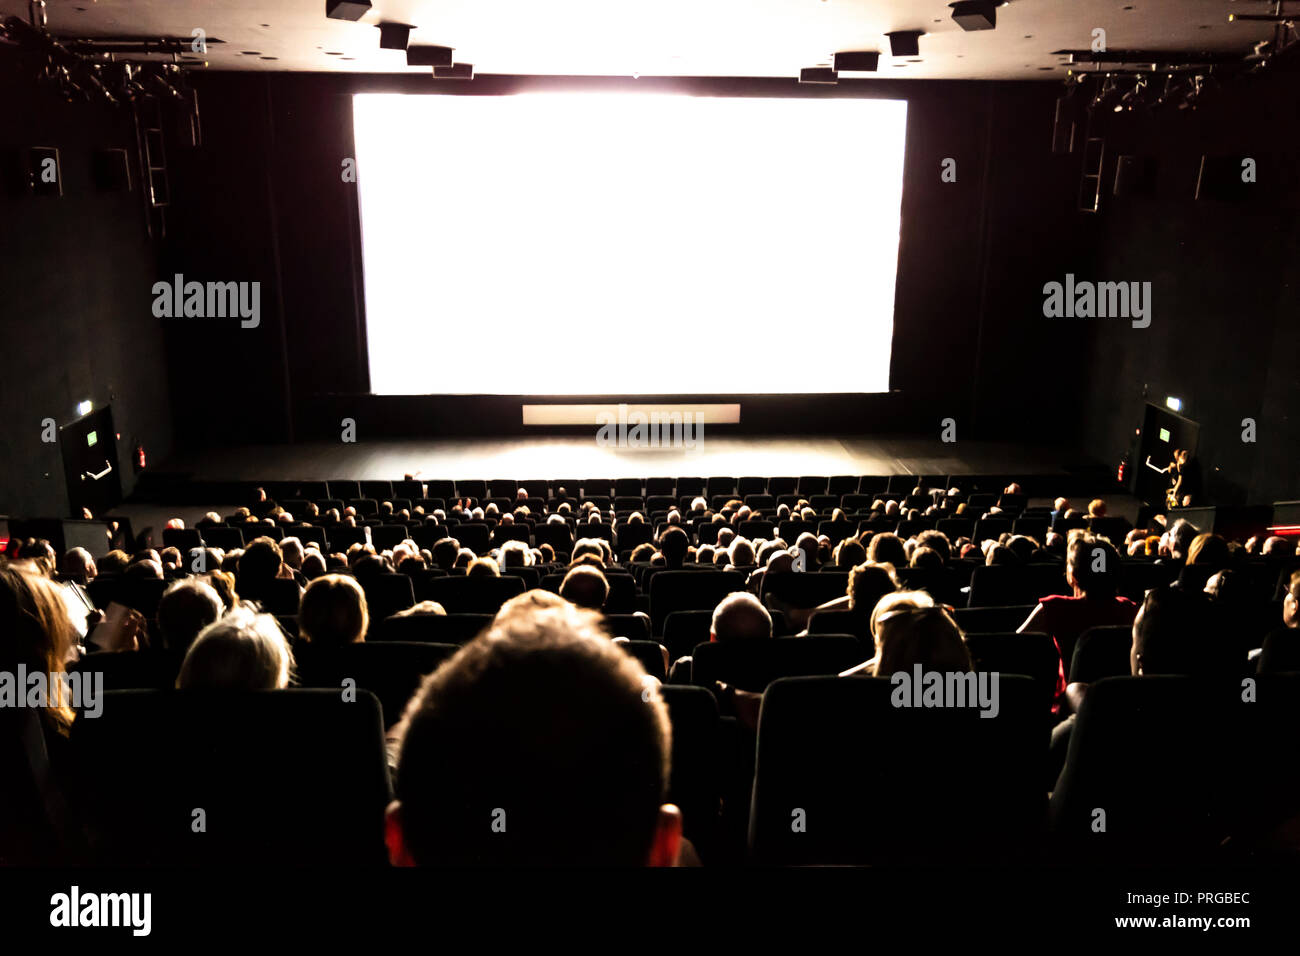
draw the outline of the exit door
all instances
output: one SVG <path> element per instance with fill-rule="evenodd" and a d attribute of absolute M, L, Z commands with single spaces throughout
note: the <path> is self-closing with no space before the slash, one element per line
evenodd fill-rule
<path fill-rule="evenodd" d="M 121 502 L 122 496 L 114 427 L 110 406 L 104 406 L 60 428 L 60 442 L 69 497 L 71 517 L 82 518 L 82 508 L 88 508 L 96 519 Z"/>
<path fill-rule="evenodd" d="M 1144 410 L 1144 417 L 1136 473 L 1136 495 L 1158 511 L 1163 511 L 1166 503 L 1166 494 L 1173 481 L 1173 475 L 1169 470 L 1175 449 L 1185 449 L 1195 458 L 1199 431 L 1199 424 L 1159 405 L 1146 404 Z"/>

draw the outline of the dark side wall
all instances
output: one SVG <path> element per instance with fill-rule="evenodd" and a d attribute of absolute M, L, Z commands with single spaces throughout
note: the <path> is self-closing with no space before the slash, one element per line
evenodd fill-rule
<path fill-rule="evenodd" d="M 1293 73 L 1238 78 L 1196 110 L 1117 115 L 1101 129 L 1111 156 L 1127 153 L 1152 160 L 1155 177 L 1149 195 L 1102 196 L 1093 279 L 1151 281 L 1153 305 L 1151 327 L 1139 330 L 1106 319 L 1083 323 L 1083 370 L 1075 382 L 1084 440 L 1100 457 L 1118 462 L 1141 422 L 1144 401 L 1162 405 L 1168 395 L 1183 399 L 1183 415 L 1200 424 L 1198 454 L 1211 500 L 1220 503 L 1261 503 L 1300 497 L 1300 374 L 1296 371 L 1300 347 L 1300 230 L 1296 229 L 1300 200 L 1300 82 Z M 1230 158 L 1238 199 L 1194 199 L 1203 154 Z M 1256 160 L 1257 183 L 1240 183 L 1241 159 Z M 1243 418 L 1255 420 L 1257 442 L 1243 443 Z"/>
<path fill-rule="evenodd" d="M 97 192 L 92 180 L 92 150 L 113 147 L 134 149 L 135 135 L 129 111 L 96 104 L 69 104 L 21 79 L 10 61 L 0 57 L 0 154 L 5 178 L 0 194 L 0 353 L 4 357 L 0 391 L 0 514 L 63 517 L 69 509 L 59 445 L 42 442 L 42 419 L 53 418 L 61 427 L 75 419 L 77 403 L 89 399 L 98 407 L 112 403 L 124 492 L 133 486 L 130 450 L 139 442 L 154 462 L 170 453 L 172 432 L 162 328 L 151 312 L 151 287 L 155 277 L 155 247 L 146 238 L 139 183 L 130 193 Z M 26 195 L 21 180 L 24 150 L 35 145 L 59 148 L 64 192 L 61 198 Z"/>
<path fill-rule="evenodd" d="M 1069 259 L 1081 233 L 1074 206 L 1077 158 L 1049 154 L 1054 83 L 877 82 L 833 87 L 800 86 L 790 80 L 637 80 L 479 77 L 472 84 L 445 84 L 438 88 L 453 95 L 488 95 L 524 89 L 655 86 L 717 95 L 846 96 L 847 94 L 905 98 L 910 105 L 897 291 L 892 395 L 816 397 L 745 396 L 743 430 L 846 433 L 939 432 L 941 418 L 958 419 L 958 437 L 1047 437 L 1067 441 L 1073 418 L 1058 413 L 1065 388 L 1055 375 L 1040 382 L 1040 401 L 1021 402 L 1021 384 L 1008 372 L 1023 353 L 1051 354 L 1065 343 L 1063 331 L 1040 322 L 1041 278 Z M 353 155 L 351 93 L 383 90 L 428 94 L 433 90 L 427 77 L 215 73 L 195 77 L 204 121 L 204 146 L 171 154 L 175 188 L 172 237 L 164 270 L 203 278 L 263 281 L 263 327 L 183 327 L 168 330 L 175 361 L 200 353 L 245 372 L 233 387 L 177 395 L 178 441 L 337 437 L 341 417 L 355 417 L 362 434 L 508 434 L 520 430 L 518 399 L 501 397 L 369 397 L 355 187 L 341 180 L 341 160 Z M 811 360 L 835 342 L 807 342 L 805 360 L 774 343 L 753 343 L 754 355 L 768 357 L 777 376 L 783 361 Z M 489 368 L 493 343 L 470 329 L 460 339 L 479 345 Z M 429 357 L 435 379 L 438 363 L 468 359 L 451 351 Z M 956 161 L 956 182 L 941 179 L 943 160 Z M 664 360 L 676 360 L 672 342 L 662 349 Z M 743 317 L 728 326 L 743 336 Z"/>

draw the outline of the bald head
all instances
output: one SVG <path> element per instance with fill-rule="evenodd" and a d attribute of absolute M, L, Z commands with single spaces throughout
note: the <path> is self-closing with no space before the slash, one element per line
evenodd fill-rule
<path fill-rule="evenodd" d="M 712 620 L 711 640 L 725 642 L 772 638 L 772 620 L 769 612 L 754 595 L 746 592 L 736 592 L 727 596 L 715 609 Z"/>

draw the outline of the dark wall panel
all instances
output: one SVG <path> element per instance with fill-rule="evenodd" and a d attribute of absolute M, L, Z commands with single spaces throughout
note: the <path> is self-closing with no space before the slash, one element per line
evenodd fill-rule
<path fill-rule="evenodd" d="M 14 71 L 12 62 L 0 58 L 0 86 L 6 91 L 0 137 L 5 179 L 0 195 L 0 261 L 4 280 L 0 298 L 0 343 L 4 368 L 0 398 L 0 513 L 51 516 L 66 514 L 68 503 L 59 445 L 41 442 L 41 420 L 48 417 L 63 425 L 75 419 L 77 402 L 89 399 L 99 406 L 112 403 L 125 491 L 133 486 L 130 449 L 141 442 L 152 462 L 170 454 L 172 427 L 162 330 L 151 312 L 156 248 L 146 240 L 141 196 L 133 167 L 132 192 L 99 192 L 92 181 L 92 155 L 99 148 L 136 148 L 130 111 L 94 104 L 71 104 L 33 87 Z M 62 198 L 27 196 L 19 184 L 22 150 L 35 145 L 58 147 L 63 181 Z"/>

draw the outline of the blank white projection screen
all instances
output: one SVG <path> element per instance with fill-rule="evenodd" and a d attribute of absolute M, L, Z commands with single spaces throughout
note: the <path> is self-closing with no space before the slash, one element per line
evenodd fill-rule
<path fill-rule="evenodd" d="M 877 392 L 889 390 L 907 103 L 893 100 L 717 97 L 651 94 L 530 93 L 514 95 L 355 94 L 354 111 L 371 386 L 376 394 L 627 395 Z"/>

